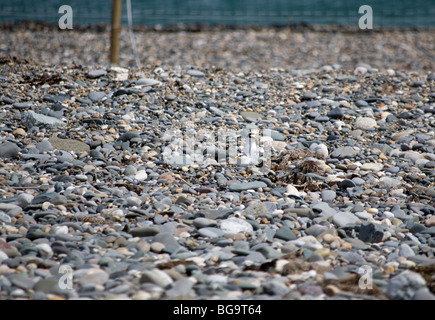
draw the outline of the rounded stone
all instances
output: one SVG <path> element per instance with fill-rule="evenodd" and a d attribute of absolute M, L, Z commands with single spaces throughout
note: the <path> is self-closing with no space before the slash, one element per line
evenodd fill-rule
<path fill-rule="evenodd" d="M 331 190 L 323 190 L 321 194 L 322 200 L 326 202 L 333 201 L 336 197 L 336 192 Z"/>
<path fill-rule="evenodd" d="M 355 224 L 358 222 L 360 222 L 359 218 L 352 214 L 351 213 L 339 212 L 332 217 L 332 222 L 339 228 L 343 228 L 347 226 Z"/>
<path fill-rule="evenodd" d="M 240 232 L 251 234 L 253 233 L 253 228 L 251 224 L 242 219 L 238 218 L 230 218 L 223 220 L 220 225 L 221 230 L 226 234 L 232 235 L 236 234 Z"/>
<path fill-rule="evenodd" d="M 131 230 L 130 231 L 129 233 L 134 237 L 145 237 L 154 236 L 159 233 L 159 230 L 157 228 L 153 227 L 144 227 L 140 228 L 135 228 Z"/>
<path fill-rule="evenodd" d="M 153 242 L 150 247 L 151 251 L 155 252 L 156 253 L 161 253 L 165 247 L 165 245 L 159 242 Z"/>
<path fill-rule="evenodd" d="M 361 117 L 357 118 L 354 125 L 355 129 L 365 130 L 372 129 L 377 127 L 377 123 L 375 119 L 367 117 Z"/>
<path fill-rule="evenodd" d="M 21 150 L 15 143 L 10 142 L 6 142 L 1 144 L 0 145 L 0 158 L 16 158 Z"/>

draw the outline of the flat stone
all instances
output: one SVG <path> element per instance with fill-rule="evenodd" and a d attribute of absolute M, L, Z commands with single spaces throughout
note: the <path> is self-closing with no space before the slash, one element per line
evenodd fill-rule
<path fill-rule="evenodd" d="M 210 108 L 209 106 L 209 111 L 210 111 L 216 115 L 220 117 L 222 117 L 226 115 L 226 113 L 222 110 L 219 109 L 219 108 L 212 106 Z"/>
<path fill-rule="evenodd" d="M 164 288 L 172 284 L 174 282 L 173 281 L 170 276 L 163 271 L 158 269 L 151 269 L 153 270 L 148 270 L 143 272 L 142 276 L 140 279 L 140 283 L 152 283 Z"/>
<path fill-rule="evenodd" d="M 284 142 L 285 140 L 285 136 L 282 134 L 276 131 L 272 130 L 270 132 L 270 137 L 275 141 Z"/>
<path fill-rule="evenodd" d="M 68 202 L 67 198 L 63 195 L 61 195 L 57 194 L 57 195 L 53 197 L 50 199 L 50 203 L 54 204 L 55 205 L 62 205 L 68 203 Z"/>
<path fill-rule="evenodd" d="M 137 173 L 137 169 L 136 167 L 132 165 L 128 165 L 128 167 L 127 165 L 124 171 L 124 175 L 129 176 L 133 176 Z"/>
<path fill-rule="evenodd" d="M 330 156 L 333 158 L 337 158 L 341 159 L 346 158 L 353 158 L 358 154 L 356 150 L 352 147 L 346 146 L 348 147 L 341 147 L 337 148 L 332 152 Z"/>
<path fill-rule="evenodd" d="M 161 83 L 162 82 L 153 79 L 147 78 L 142 78 L 137 81 L 136 82 L 137 85 L 154 86 L 160 85 Z"/>
<path fill-rule="evenodd" d="M 35 285 L 33 289 L 36 292 L 43 292 L 47 294 L 60 290 L 59 285 L 59 279 L 53 278 L 55 277 L 49 277 L 51 278 L 42 279 L 38 281 Z"/>
<path fill-rule="evenodd" d="M 245 261 L 251 261 L 255 263 L 262 263 L 266 261 L 266 259 L 264 255 L 259 252 L 251 252 L 250 254 L 245 257 Z"/>
<path fill-rule="evenodd" d="M 198 230 L 198 234 L 203 237 L 214 238 L 221 237 L 225 234 L 224 233 L 221 229 L 213 227 L 206 227 Z"/>
<path fill-rule="evenodd" d="M 372 129 L 377 127 L 377 123 L 375 119 L 367 117 L 360 117 L 358 118 L 357 118 L 354 124 L 355 129 L 359 129 L 364 130 Z"/>
<path fill-rule="evenodd" d="M 383 169 L 384 165 L 381 163 L 364 163 L 360 168 L 361 170 L 368 171 L 376 171 L 374 172 L 381 171 Z"/>
<path fill-rule="evenodd" d="M 332 217 L 332 222 L 339 228 L 343 228 L 347 226 L 357 224 L 355 223 L 360 222 L 360 219 L 351 213 L 339 212 Z"/>
<path fill-rule="evenodd" d="M 239 183 L 234 183 L 230 184 L 229 189 L 229 191 L 236 192 L 240 192 L 252 189 L 255 190 L 261 188 L 265 188 L 267 187 L 266 183 L 259 181 L 253 181 L 255 182 Z"/>
<path fill-rule="evenodd" d="M 295 215 L 299 217 L 308 217 L 313 214 L 311 208 L 301 207 L 299 208 L 289 208 L 284 210 L 284 214 L 289 214 L 294 216 Z"/>
<path fill-rule="evenodd" d="M 339 187 L 342 189 L 352 188 L 356 186 L 356 185 L 353 181 L 348 179 L 345 179 L 339 183 Z"/>
<path fill-rule="evenodd" d="M 344 118 L 345 114 L 341 108 L 337 107 L 333 108 L 327 113 L 327 115 L 328 117 L 334 119 L 340 119 Z"/>
<path fill-rule="evenodd" d="M 54 197 L 58 196 L 58 193 L 52 192 L 45 192 L 47 193 L 42 193 L 35 196 L 32 201 L 32 204 L 41 204 L 45 202 L 50 202 Z"/>
<path fill-rule="evenodd" d="M 284 194 L 291 196 L 300 197 L 300 193 L 297 188 L 290 184 L 288 185 L 287 185 L 286 189 L 286 193 Z"/>
<path fill-rule="evenodd" d="M 90 92 L 88 95 L 88 97 L 91 101 L 95 103 L 101 101 L 106 95 L 106 93 L 105 92 L 97 91 L 93 91 L 95 92 Z"/>
<path fill-rule="evenodd" d="M 303 93 L 302 100 L 310 100 L 315 99 L 317 98 L 317 94 L 313 92 L 308 91 Z"/>
<path fill-rule="evenodd" d="M 22 123 L 29 129 L 36 126 L 36 127 L 43 128 L 54 129 L 56 128 L 65 126 L 67 124 L 62 121 L 56 118 L 40 114 L 38 114 L 32 111 L 28 111 L 22 115 Z"/>
<path fill-rule="evenodd" d="M 90 146 L 87 144 L 83 142 L 77 140 L 71 139 L 62 139 L 55 136 L 54 136 L 49 139 L 49 143 L 52 145 L 53 149 L 59 150 L 72 151 L 76 153 L 87 152 L 91 151 L 90 150 Z"/>
<path fill-rule="evenodd" d="M 19 206 L 15 204 L 9 203 L 0 203 L 0 211 L 1 211 L 5 212 L 8 216 L 15 217 L 22 213 L 23 211 L 23 209 Z"/>
<path fill-rule="evenodd" d="M 227 217 L 235 210 L 232 209 L 220 208 L 218 209 L 206 209 L 202 211 L 201 211 L 207 219 L 223 219 Z"/>
<path fill-rule="evenodd" d="M 296 236 L 288 226 L 284 225 L 282 225 L 278 230 L 275 235 L 275 238 L 278 238 L 287 241 L 296 240 L 297 237 Z"/>
<path fill-rule="evenodd" d="M 348 261 L 352 264 L 362 265 L 367 264 L 367 261 L 359 254 L 355 252 L 339 252 L 339 256 Z"/>
<path fill-rule="evenodd" d="M 35 146 L 38 150 L 41 154 L 42 153 L 54 150 L 52 145 L 48 139 L 46 139 L 40 142 L 35 144 Z"/>
<path fill-rule="evenodd" d="M 0 222 L 11 223 L 11 217 L 3 212 L 0 211 Z"/>
<path fill-rule="evenodd" d="M 362 219 L 367 220 L 374 217 L 373 216 L 373 215 L 367 212 L 355 212 L 355 214 L 358 218 Z"/>
<path fill-rule="evenodd" d="M 131 230 L 130 231 L 129 233 L 134 237 L 145 237 L 154 236 L 159 233 L 159 230 L 157 228 L 153 227 L 144 227 L 140 228 L 135 228 Z"/>
<path fill-rule="evenodd" d="M 120 141 L 125 141 L 123 142 L 129 141 L 133 139 L 141 138 L 139 132 L 133 131 L 129 131 L 121 135 L 118 139 Z"/>
<path fill-rule="evenodd" d="M 425 223 L 426 227 L 435 227 L 435 216 L 432 216 L 432 217 L 425 220 Z"/>
<path fill-rule="evenodd" d="M 243 118 L 248 119 L 262 119 L 263 117 L 260 113 L 254 112 L 243 111 L 239 113 Z"/>
<path fill-rule="evenodd" d="M 312 210 L 316 212 L 320 212 L 320 216 L 327 218 L 329 218 L 337 214 L 337 210 L 335 208 L 331 208 L 329 204 L 325 202 L 322 202 L 317 204 L 312 207 Z"/>
<path fill-rule="evenodd" d="M 244 209 L 243 214 L 243 215 L 247 216 L 248 215 L 252 215 L 255 217 L 261 217 L 268 213 L 268 211 L 265 204 L 261 202 L 252 202 Z"/>
<path fill-rule="evenodd" d="M 165 247 L 165 251 L 172 253 L 178 249 L 180 248 L 180 246 L 178 242 L 171 233 L 167 232 L 161 232 L 154 236 L 153 241 L 153 242 L 157 242 L 162 243 Z"/>
<path fill-rule="evenodd" d="M 264 247 L 260 247 L 257 251 L 261 253 L 266 259 L 279 259 L 282 255 L 282 253 L 281 253 L 269 246 L 262 246 Z"/>
<path fill-rule="evenodd" d="M 166 295 L 171 299 L 179 299 L 188 296 L 192 291 L 193 286 L 194 284 L 190 279 L 186 278 L 177 281 L 173 283 L 171 289 L 170 289 L 166 291 Z"/>
<path fill-rule="evenodd" d="M 399 255 L 404 257 L 407 258 L 414 256 L 415 256 L 415 252 L 414 251 L 408 244 L 404 243 L 400 245 L 399 251 Z"/>
<path fill-rule="evenodd" d="M 407 130 L 398 132 L 392 135 L 392 140 L 395 141 L 402 139 L 411 135 L 415 132 L 414 131 L 413 129 L 409 129 Z"/>
<path fill-rule="evenodd" d="M 209 227 L 213 227 L 217 226 L 217 224 L 216 220 L 199 217 L 193 220 L 193 225 L 197 228 L 199 229 Z"/>
<path fill-rule="evenodd" d="M 251 224 L 242 219 L 238 218 L 230 218 L 222 221 L 220 225 L 221 230 L 226 234 L 233 235 L 240 232 L 245 233 L 252 234 L 253 232 L 253 228 Z"/>
<path fill-rule="evenodd" d="M 86 269 L 84 274 L 79 280 L 79 284 L 84 285 L 90 284 L 99 285 L 104 285 L 109 279 L 109 274 L 108 274 L 103 270 L 96 268 L 89 268 L 91 269 Z"/>
<path fill-rule="evenodd" d="M 204 73 L 198 70 L 195 70 L 191 69 L 193 70 L 189 70 L 188 69 L 187 74 L 194 77 L 204 77 L 205 75 Z"/>
<path fill-rule="evenodd" d="M 397 179 L 389 177 L 381 177 L 379 180 L 379 185 L 382 186 L 388 186 L 390 187 L 399 186 L 403 183 L 398 179 Z"/>
<path fill-rule="evenodd" d="M 21 150 L 15 143 L 10 142 L 6 142 L 1 144 L 0 145 L 0 158 L 16 158 Z"/>
<path fill-rule="evenodd" d="M 88 78 L 93 79 L 94 79 L 98 78 L 107 74 L 107 71 L 103 69 L 97 69 L 99 70 L 94 70 L 89 72 L 88 74 Z"/>
<path fill-rule="evenodd" d="M 32 107 L 33 105 L 33 103 L 31 102 L 16 102 L 18 103 L 13 103 L 13 108 L 18 109 L 28 109 Z"/>
<path fill-rule="evenodd" d="M 432 227 L 428 228 L 423 231 L 420 232 L 423 234 L 428 234 L 432 236 L 432 237 L 435 236 L 435 227 Z"/>
<path fill-rule="evenodd" d="M 357 100 L 355 103 L 356 106 L 359 107 L 365 107 L 369 106 L 367 102 L 364 100 Z"/>
<path fill-rule="evenodd" d="M 311 235 L 307 235 L 309 236 L 304 236 L 297 239 L 297 240 L 292 241 L 290 242 L 301 248 L 311 250 L 313 251 L 318 250 L 323 248 L 323 247 L 319 241 L 313 236 Z"/>

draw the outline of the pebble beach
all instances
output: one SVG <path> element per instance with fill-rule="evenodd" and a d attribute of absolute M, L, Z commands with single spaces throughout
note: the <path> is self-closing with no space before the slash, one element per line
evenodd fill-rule
<path fill-rule="evenodd" d="M 135 66 L 127 30 L 121 33 L 120 67 L 108 66 L 109 29 L 60 31 L 53 27 L 36 25 L 31 27 L 1 26 L 0 46 L 0 299 L 61 300 L 65 299 L 200 300 L 336 300 L 435 299 L 435 35 L 433 30 L 378 30 L 367 32 L 330 27 L 262 28 L 187 30 L 135 30 L 141 67 Z M 241 136 L 254 127 L 259 133 L 259 147 L 266 143 L 270 148 L 267 169 L 239 165 L 229 154 L 227 146 L 212 139 L 223 129 Z M 174 142 L 171 129 L 182 131 L 181 144 Z M 243 141 L 237 140 L 234 155 L 243 153 Z"/>

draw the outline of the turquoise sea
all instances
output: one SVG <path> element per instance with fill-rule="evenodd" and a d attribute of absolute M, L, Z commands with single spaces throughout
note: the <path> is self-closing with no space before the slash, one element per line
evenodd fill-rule
<path fill-rule="evenodd" d="M 357 25 L 362 14 L 357 13 L 361 5 L 370 5 L 373 10 L 373 24 L 381 26 L 435 26 L 435 0 L 286 0 L 149 0 L 131 0 L 133 21 L 135 24 L 148 25 L 163 25 L 183 23 L 192 24 L 198 23 L 215 25 L 219 24 L 234 25 L 280 25 L 292 23 Z M 73 10 L 73 18 L 74 24 L 85 25 L 110 22 L 112 0 L 76 0 L 72 1 L 64 0 L 0 0 L 0 22 L 29 20 L 38 21 L 57 22 L 61 16 L 58 12 L 59 7 L 63 5 L 70 5 Z M 123 23 L 127 23 L 126 4 L 123 0 Z"/>

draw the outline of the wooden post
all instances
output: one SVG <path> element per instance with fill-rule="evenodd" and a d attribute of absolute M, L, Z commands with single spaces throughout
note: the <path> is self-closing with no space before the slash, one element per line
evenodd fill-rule
<path fill-rule="evenodd" d="M 110 60 L 111 64 L 118 64 L 119 56 L 119 37 L 121 26 L 122 0 L 113 0 L 112 7 L 111 33 L 111 41 L 110 56 Z"/>

